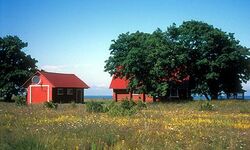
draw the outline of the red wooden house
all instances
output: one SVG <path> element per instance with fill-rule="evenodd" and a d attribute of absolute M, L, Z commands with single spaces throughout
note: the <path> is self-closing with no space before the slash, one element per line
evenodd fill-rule
<path fill-rule="evenodd" d="M 27 103 L 30 104 L 42 103 L 52 101 L 58 103 L 64 103 L 73 101 L 78 102 L 83 102 L 84 100 L 84 89 L 86 89 L 90 87 L 76 76 L 77 75 L 71 74 L 56 73 L 41 71 L 37 71 L 36 73 L 25 82 L 23 86 L 27 89 Z"/>
<path fill-rule="evenodd" d="M 129 92 L 128 88 L 129 80 L 124 79 L 126 78 L 121 78 L 113 76 L 110 86 L 110 89 L 113 89 L 113 96 L 112 96 L 115 101 L 120 101 L 126 99 L 133 99 L 134 101 L 138 101 L 140 100 L 146 102 L 153 102 L 154 100 L 155 99 L 151 96 L 147 94 L 143 93 L 137 93 Z M 165 100 L 170 99 L 190 99 L 190 93 L 191 93 L 188 87 L 189 76 L 180 81 L 176 80 L 174 84 L 170 84 L 170 88 L 167 92 L 167 94 L 165 97 L 161 97 L 161 99 Z M 159 99 L 158 97 L 157 102 Z"/>

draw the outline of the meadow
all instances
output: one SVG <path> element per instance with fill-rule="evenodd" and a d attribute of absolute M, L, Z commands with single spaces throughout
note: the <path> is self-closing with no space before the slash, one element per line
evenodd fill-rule
<path fill-rule="evenodd" d="M 13 103 L 8 103 L 0 102 L 0 149 L 60 149 L 141 149 L 212 149 L 250 149 L 250 101 L 230 100 L 214 101 L 209 102 L 213 105 L 213 110 L 201 110 L 201 105 L 205 104 L 205 101 L 197 101 L 158 103 L 147 104 L 147 108 L 139 111 L 135 114 L 130 116 L 111 116 L 107 113 L 94 113 L 86 112 L 86 104 L 59 104 L 58 109 L 52 109 L 46 108 L 42 105 L 17 106 Z M 108 100 L 103 103 L 109 103 Z"/>

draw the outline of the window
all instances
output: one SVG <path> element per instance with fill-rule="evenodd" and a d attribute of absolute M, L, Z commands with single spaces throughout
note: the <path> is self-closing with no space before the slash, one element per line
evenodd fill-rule
<path fill-rule="evenodd" d="M 171 88 L 170 91 L 170 97 L 179 97 L 178 88 Z"/>
<path fill-rule="evenodd" d="M 41 80 L 40 77 L 35 75 L 32 79 L 32 83 L 37 84 L 39 84 Z"/>
<path fill-rule="evenodd" d="M 58 88 L 57 91 L 57 95 L 63 95 L 63 89 L 62 88 Z"/>
<path fill-rule="evenodd" d="M 67 95 L 73 95 L 73 89 L 67 89 Z"/>

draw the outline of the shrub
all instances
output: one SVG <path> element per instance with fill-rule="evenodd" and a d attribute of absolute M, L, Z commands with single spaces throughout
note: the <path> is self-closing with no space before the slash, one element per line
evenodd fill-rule
<path fill-rule="evenodd" d="M 73 100 L 71 103 L 71 107 L 74 108 L 78 107 L 77 106 L 75 102 Z"/>
<path fill-rule="evenodd" d="M 42 150 L 46 150 L 46 146 L 40 142 L 38 138 L 32 137 L 24 137 L 26 138 L 22 138 L 19 140 L 13 141 L 13 143 L 11 143 L 11 145 L 10 149 L 28 150 L 37 149 Z"/>
<path fill-rule="evenodd" d="M 116 102 L 114 101 L 110 101 L 112 102 L 106 103 L 107 104 L 103 106 L 106 106 L 104 108 L 104 112 L 107 112 L 113 108 L 116 104 Z"/>
<path fill-rule="evenodd" d="M 26 101 L 26 100 L 25 96 L 16 96 L 14 99 L 16 105 L 19 106 L 23 106 L 27 104 Z"/>
<path fill-rule="evenodd" d="M 122 108 L 118 106 L 120 105 L 114 104 L 116 105 L 112 105 L 114 106 L 112 107 L 107 111 L 109 115 L 114 116 L 123 116 L 123 112 L 122 114 L 123 110 L 121 110 Z"/>
<path fill-rule="evenodd" d="M 127 101 L 129 100 L 124 100 L 120 103 L 111 103 L 109 107 L 108 108 L 108 114 L 112 116 L 130 116 L 138 112 L 138 110 L 140 110 L 144 108 L 146 108 L 146 104 L 140 101 L 137 103 L 136 104 L 133 100 Z"/>
<path fill-rule="evenodd" d="M 128 110 L 132 108 L 137 104 L 132 100 L 130 100 L 130 101 L 126 99 L 121 102 L 121 107 L 124 109 L 128 109 Z"/>
<path fill-rule="evenodd" d="M 142 101 L 138 101 L 137 104 L 137 108 L 139 109 L 143 109 L 147 107 L 145 102 Z"/>
<path fill-rule="evenodd" d="M 46 108 L 55 109 L 57 109 L 58 105 L 58 104 L 51 101 L 47 102 L 45 102 L 44 105 Z"/>
<path fill-rule="evenodd" d="M 87 102 L 86 105 L 86 111 L 89 112 L 104 112 L 104 108 L 102 104 L 103 103 L 91 101 L 89 102 Z"/>
<path fill-rule="evenodd" d="M 213 105 L 208 102 L 201 104 L 200 109 L 201 111 L 206 110 L 204 111 L 209 111 L 214 110 L 214 105 Z"/>
<path fill-rule="evenodd" d="M 136 107 L 133 107 L 129 109 L 123 109 L 125 108 L 121 107 L 121 104 L 117 104 L 113 106 L 108 112 L 109 115 L 114 116 L 130 116 L 136 113 L 137 111 Z"/>

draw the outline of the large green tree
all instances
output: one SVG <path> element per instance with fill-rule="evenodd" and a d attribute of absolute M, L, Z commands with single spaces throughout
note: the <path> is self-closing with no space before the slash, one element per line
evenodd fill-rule
<path fill-rule="evenodd" d="M 8 36 L 4 37 L 0 37 L 0 90 L 1 96 L 3 96 L 6 101 L 10 101 L 13 94 L 16 95 L 20 93 L 18 92 L 23 92 L 21 87 L 22 85 L 37 68 L 36 66 L 37 60 L 36 60 L 29 55 L 25 54 L 25 52 L 21 50 L 26 47 L 27 47 L 27 43 L 26 43 L 21 40 L 16 36 Z"/>
<path fill-rule="evenodd" d="M 241 83 L 249 80 L 250 74 L 250 70 L 249 66 L 250 62 L 250 54 L 249 49 L 240 45 L 238 40 L 235 39 L 233 34 L 225 32 L 206 23 L 198 21 L 187 21 L 180 26 L 176 29 L 174 29 L 178 31 L 174 34 L 177 40 L 176 44 L 180 46 L 181 51 L 186 54 L 186 62 L 185 66 L 187 67 L 186 72 L 190 75 L 194 93 L 203 94 L 207 97 L 209 96 L 213 99 L 217 99 L 220 92 L 230 93 L 242 91 Z"/>
<path fill-rule="evenodd" d="M 130 81 L 129 88 L 130 91 L 137 90 L 141 92 L 149 93 L 154 96 L 165 96 L 169 87 L 169 79 L 176 78 L 183 78 L 184 76 L 177 76 L 172 73 L 177 71 L 175 70 L 183 67 L 183 63 L 180 61 L 184 54 L 179 54 L 179 51 L 177 51 L 175 46 L 170 40 L 165 32 L 162 32 L 159 28 L 151 34 L 140 32 L 121 34 L 117 40 L 113 40 L 113 42 L 110 47 L 111 55 L 107 61 L 106 60 L 105 71 L 108 71 L 111 75 L 115 75 L 118 77 L 124 77 Z"/>
<path fill-rule="evenodd" d="M 242 90 L 241 83 L 250 79 L 250 56 L 249 49 L 240 45 L 238 40 L 235 39 L 233 33 L 227 33 L 206 23 L 197 21 L 187 21 L 178 27 L 174 24 L 169 27 L 164 33 L 159 28 L 151 34 L 142 32 L 128 33 L 119 35 L 117 40 L 114 40 L 110 47 L 111 55 L 108 60 L 106 60 L 105 70 L 111 74 L 121 77 L 125 77 L 130 80 L 130 90 L 138 89 L 144 92 L 154 95 L 164 96 L 171 83 L 177 80 L 181 80 L 188 76 L 190 77 L 189 84 L 190 88 L 194 94 L 202 94 L 213 99 L 217 99 L 218 95 L 222 91 L 226 93 L 238 92 Z"/>
<path fill-rule="evenodd" d="M 124 77 L 130 80 L 130 90 L 138 89 L 142 92 L 146 91 L 150 91 L 154 86 L 154 83 L 151 82 L 153 77 L 151 75 L 151 69 L 154 64 L 155 57 L 150 55 L 151 53 L 152 55 L 154 50 L 155 52 L 155 48 L 150 48 L 150 34 L 145 33 L 141 32 L 138 31 L 138 32 L 130 34 L 128 33 L 119 35 L 118 39 L 117 40 L 113 40 L 113 44 L 110 45 L 111 54 L 110 58 L 106 62 L 105 70 L 109 72 L 112 76 L 114 74 L 118 77 Z M 153 58 L 150 61 L 149 57 Z"/>

